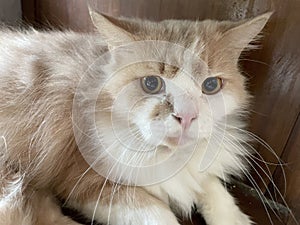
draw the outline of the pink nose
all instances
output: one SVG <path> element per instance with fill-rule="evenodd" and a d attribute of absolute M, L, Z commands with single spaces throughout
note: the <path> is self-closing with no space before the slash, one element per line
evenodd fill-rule
<path fill-rule="evenodd" d="M 197 115 L 192 113 L 173 113 L 172 116 L 180 123 L 183 128 L 184 129 L 185 129 L 189 128 L 193 120 L 195 120 L 197 117 Z"/>

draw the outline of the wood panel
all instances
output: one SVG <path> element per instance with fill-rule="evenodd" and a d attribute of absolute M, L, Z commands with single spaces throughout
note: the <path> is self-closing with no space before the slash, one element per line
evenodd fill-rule
<path fill-rule="evenodd" d="M 51 25 L 55 27 L 59 26 L 66 28 L 70 28 L 77 31 L 90 31 L 93 29 L 88 14 L 87 5 L 101 12 L 114 16 L 119 16 L 143 18 L 152 20 L 175 19 L 214 19 L 225 20 L 223 19 L 237 20 L 259 14 L 268 10 L 271 8 L 270 0 L 265 0 L 258 4 L 250 0 L 228 0 L 225 5 L 223 1 L 213 0 L 209 1 L 203 0 L 192 0 L 188 1 L 182 0 L 155 0 L 151 1 L 143 0 L 109 0 L 111 1 L 103 0 L 59 0 L 35 0 L 36 16 L 36 20 L 45 25 Z M 28 5 L 32 5 L 33 0 L 22 0 L 24 8 L 28 9 Z M 32 17 L 30 10 L 26 10 L 25 14 L 25 18 Z"/>
<path fill-rule="evenodd" d="M 284 161 L 288 162 L 288 164 L 285 171 L 285 175 L 283 174 L 281 169 L 277 168 L 274 175 L 276 178 L 275 182 L 278 187 L 282 190 L 282 193 L 285 193 L 285 198 L 294 214 L 297 221 L 300 221 L 300 176 L 299 178 L 300 170 L 300 129 L 300 115 L 299 113 L 297 120 L 287 144 L 286 149 L 289 149 L 289 151 L 284 151 L 282 158 Z M 287 224 L 290 225 L 295 224 L 295 222 L 291 216 L 290 216 Z M 279 199 L 279 201 L 283 201 Z"/>
<path fill-rule="evenodd" d="M 296 120 L 300 109 L 300 65 L 299 67 L 300 55 L 299 48 L 295 48 L 300 40 L 300 30 L 298 27 L 300 20 L 300 14 L 298 14 L 300 7 L 300 1 L 294 0 L 285 1 L 283 5 L 281 0 L 277 0 L 272 2 L 275 9 L 274 15 L 267 29 L 268 35 L 263 39 L 262 44 L 263 48 L 261 50 L 252 52 L 249 56 L 249 60 L 244 63 L 246 72 L 250 75 L 250 88 L 256 97 L 254 102 L 253 111 L 251 118 L 251 130 L 256 134 L 263 138 L 274 150 L 279 157 L 283 154 L 283 151 L 291 151 L 291 149 L 285 148 L 286 144 Z M 269 162 L 279 163 L 275 157 L 265 148 L 258 146 L 259 153 Z M 269 166 L 273 172 L 275 167 Z"/>
<path fill-rule="evenodd" d="M 35 0 L 22 0 L 21 2 L 22 12 L 22 16 L 24 23 L 28 23 L 32 25 L 36 23 L 36 15 Z"/>
<path fill-rule="evenodd" d="M 21 7 L 21 2 L 18 0 L 11 0 L 9 1 L 0 1 L 0 24 L 4 23 L 10 25 L 17 25 L 21 22 L 22 18 L 21 19 L 22 14 Z"/>

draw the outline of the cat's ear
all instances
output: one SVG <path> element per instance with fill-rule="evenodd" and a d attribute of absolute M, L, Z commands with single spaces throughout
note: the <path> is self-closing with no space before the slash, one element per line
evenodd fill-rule
<path fill-rule="evenodd" d="M 269 12 L 248 20 L 242 22 L 234 23 L 232 28 L 231 28 L 223 33 L 221 40 L 219 42 L 226 50 L 224 51 L 230 51 L 230 53 L 234 58 L 234 60 L 238 60 L 239 57 L 241 53 L 244 49 L 248 48 L 252 49 L 249 43 L 255 40 L 264 27 L 271 16 L 273 12 Z"/>
<path fill-rule="evenodd" d="M 89 9 L 90 16 L 92 21 L 98 32 L 103 38 L 107 43 L 109 47 L 113 48 L 121 45 L 124 44 L 134 41 L 134 35 L 125 30 L 118 25 L 118 21 L 116 18 L 110 17 L 106 15 L 97 13 L 93 10 Z"/>

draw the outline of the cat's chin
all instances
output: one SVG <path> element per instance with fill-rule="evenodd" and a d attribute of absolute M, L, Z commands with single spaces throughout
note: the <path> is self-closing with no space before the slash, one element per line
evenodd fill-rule
<path fill-rule="evenodd" d="M 181 136 L 177 137 L 166 137 L 165 140 L 165 144 L 170 147 L 174 148 L 175 147 L 185 147 L 190 145 L 194 145 L 196 141 L 194 140 L 196 139 L 186 136 Z"/>

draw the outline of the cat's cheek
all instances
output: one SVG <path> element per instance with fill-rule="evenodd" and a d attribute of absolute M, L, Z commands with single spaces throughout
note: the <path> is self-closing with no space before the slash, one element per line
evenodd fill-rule
<path fill-rule="evenodd" d="M 182 131 L 181 127 L 177 121 L 170 115 L 171 116 L 169 116 L 165 119 L 164 124 L 166 131 L 166 136 L 171 137 L 180 137 L 182 135 Z"/>
<path fill-rule="evenodd" d="M 147 132 L 149 137 L 146 141 L 152 145 L 157 146 L 162 144 L 167 134 L 167 128 L 164 122 L 159 120 L 156 120 L 149 122 L 147 127 L 148 132 Z M 141 129 L 144 130 L 143 128 Z M 143 132 L 145 131 L 141 131 Z"/>
<path fill-rule="evenodd" d="M 150 120 L 149 118 L 142 115 L 136 118 L 139 118 L 137 119 L 133 122 L 137 125 L 138 129 L 144 140 L 146 142 L 151 145 L 156 146 L 161 145 L 166 136 L 167 130 L 167 129 L 163 121 L 159 120 Z"/>
<path fill-rule="evenodd" d="M 233 96 L 228 94 L 224 94 L 225 111 L 225 116 L 231 114 L 237 109 L 238 109 L 238 104 L 237 99 Z"/>
<path fill-rule="evenodd" d="M 225 92 L 220 92 L 220 93 L 208 97 L 207 99 L 210 113 L 213 120 L 217 122 L 224 118 L 224 116 L 230 115 L 235 110 L 238 108 L 238 104 L 237 100 L 234 96 L 229 93 Z"/>
<path fill-rule="evenodd" d="M 210 135 L 212 127 L 211 123 L 212 122 L 205 118 L 202 119 L 204 120 L 200 119 L 198 120 L 193 123 L 189 129 L 188 136 L 192 138 L 195 141 L 193 142 L 198 142 L 202 140 L 202 139 L 207 137 Z"/>

